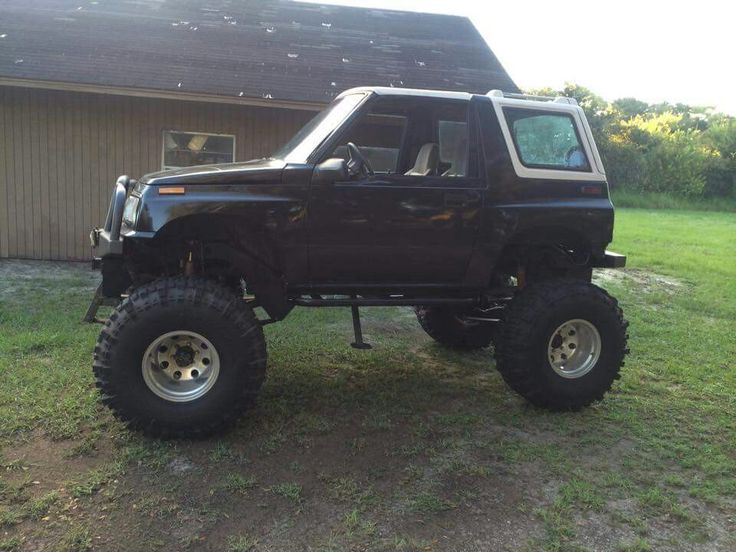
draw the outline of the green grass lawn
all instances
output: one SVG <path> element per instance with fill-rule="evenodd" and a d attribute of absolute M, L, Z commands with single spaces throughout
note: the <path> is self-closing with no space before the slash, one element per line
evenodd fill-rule
<path fill-rule="evenodd" d="M 507 389 L 493 367 L 490 350 L 464 355 L 443 350 L 422 333 L 409 309 L 365 309 L 365 332 L 375 348 L 367 353 L 350 349 L 351 325 L 348 309 L 295 310 L 284 323 L 268 326 L 269 376 L 257 406 L 232 432 L 210 441 L 156 442 L 125 431 L 98 402 L 91 372 L 91 352 L 98 327 L 79 324 L 97 277 L 80 266 L 10 261 L 0 263 L 0 446 L 0 550 L 352 550 L 732 550 L 736 545 L 736 219 L 732 213 L 624 209 L 617 211 L 615 250 L 629 255 L 627 270 L 600 272 L 595 279 L 619 299 L 630 322 L 630 353 L 621 379 L 603 402 L 579 413 L 553 414 L 532 408 Z"/>

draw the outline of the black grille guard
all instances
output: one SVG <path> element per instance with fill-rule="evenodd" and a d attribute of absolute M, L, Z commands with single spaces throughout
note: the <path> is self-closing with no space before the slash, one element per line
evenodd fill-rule
<path fill-rule="evenodd" d="M 118 240 L 120 236 L 124 207 L 131 179 L 124 174 L 117 179 L 112 195 L 106 218 L 104 230 L 109 233 L 110 240 Z"/>
<path fill-rule="evenodd" d="M 95 250 L 95 257 L 99 258 L 111 255 L 121 255 L 123 251 L 122 240 L 120 236 L 123 216 L 125 204 L 129 188 L 133 182 L 128 176 L 124 175 L 118 178 L 114 187 L 107 213 L 105 223 L 103 228 L 94 228 L 90 234 L 90 239 L 91 245 Z"/>

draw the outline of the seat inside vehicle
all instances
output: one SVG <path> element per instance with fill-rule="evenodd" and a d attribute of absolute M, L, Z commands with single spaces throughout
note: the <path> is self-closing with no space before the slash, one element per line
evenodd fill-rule
<path fill-rule="evenodd" d="M 439 146 L 435 143 L 425 143 L 419 150 L 414 166 L 410 170 L 405 173 L 405 175 L 410 175 L 427 176 L 436 174 L 439 163 Z"/>

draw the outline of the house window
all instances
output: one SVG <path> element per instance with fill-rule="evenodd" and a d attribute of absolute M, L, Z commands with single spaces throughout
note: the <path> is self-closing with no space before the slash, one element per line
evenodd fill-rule
<path fill-rule="evenodd" d="M 230 135 L 173 131 L 163 131 L 163 148 L 162 165 L 163 169 L 172 169 L 192 166 L 234 162 L 235 157 L 235 136 Z"/>

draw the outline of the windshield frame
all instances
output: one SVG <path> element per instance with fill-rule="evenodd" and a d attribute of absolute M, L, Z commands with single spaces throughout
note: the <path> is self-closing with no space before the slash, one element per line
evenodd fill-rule
<path fill-rule="evenodd" d="M 285 144 L 272 154 L 271 158 L 280 159 L 288 163 L 298 163 L 303 164 L 314 162 L 314 156 L 360 109 L 371 93 L 362 91 L 347 94 L 339 97 L 314 117 L 305 125 Z"/>

